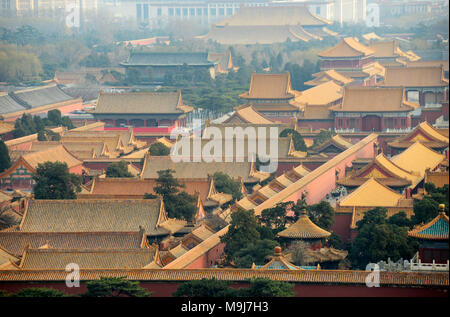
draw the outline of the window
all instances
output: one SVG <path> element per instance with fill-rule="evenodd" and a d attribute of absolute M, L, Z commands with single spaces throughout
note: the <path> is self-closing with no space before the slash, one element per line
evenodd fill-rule
<path fill-rule="evenodd" d="M 406 127 L 406 118 L 402 118 L 401 121 L 401 125 L 403 128 Z"/>
<path fill-rule="evenodd" d="M 183 15 L 184 16 L 188 16 L 188 8 L 184 8 L 182 9 Z"/>
<path fill-rule="evenodd" d="M 143 16 L 144 14 L 144 19 L 147 20 L 148 20 L 149 16 L 148 8 L 148 4 L 144 4 L 143 7 L 144 12 Z"/>
<path fill-rule="evenodd" d="M 321 8 L 320 7 L 316 7 L 316 14 L 319 15 L 320 15 L 321 11 Z"/>
<path fill-rule="evenodd" d="M 225 9 L 223 8 L 219 8 L 219 14 L 220 16 L 224 16 L 225 14 Z"/>
<path fill-rule="evenodd" d="M 157 16 L 162 16 L 162 9 L 161 8 L 157 8 Z"/>
<path fill-rule="evenodd" d="M 168 11 L 169 16 L 174 16 L 174 9 L 173 8 L 169 8 Z"/>
<path fill-rule="evenodd" d="M 136 4 L 137 15 L 137 19 L 140 20 L 142 16 L 142 5 L 140 4 Z"/>
<path fill-rule="evenodd" d="M 190 8 L 189 10 L 190 14 L 189 12 L 190 16 L 195 16 L 195 9 L 194 8 Z"/>
<path fill-rule="evenodd" d="M 175 10 L 176 14 L 176 16 L 181 16 L 181 9 L 180 8 L 176 8 Z"/>
<path fill-rule="evenodd" d="M 203 9 L 203 14 L 204 16 L 208 16 L 208 9 L 206 8 Z"/>
<path fill-rule="evenodd" d="M 197 8 L 197 16 L 201 16 L 202 14 L 202 9 L 201 8 Z"/>
<path fill-rule="evenodd" d="M 227 8 L 227 15 L 233 15 L 233 9 L 231 8 Z"/>
<path fill-rule="evenodd" d="M 211 8 L 210 10 L 210 14 L 213 16 L 216 16 L 216 9 L 215 8 Z"/>

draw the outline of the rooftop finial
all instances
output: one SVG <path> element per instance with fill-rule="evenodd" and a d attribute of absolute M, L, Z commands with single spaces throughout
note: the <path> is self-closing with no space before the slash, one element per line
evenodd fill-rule
<path fill-rule="evenodd" d="M 445 204 L 439 204 L 439 209 L 440 213 L 445 213 Z"/>
<path fill-rule="evenodd" d="M 276 257 L 280 257 L 281 255 L 281 250 L 282 250 L 280 246 L 276 246 L 278 247 L 275 247 L 274 252 L 275 250 L 275 255 Z"/>

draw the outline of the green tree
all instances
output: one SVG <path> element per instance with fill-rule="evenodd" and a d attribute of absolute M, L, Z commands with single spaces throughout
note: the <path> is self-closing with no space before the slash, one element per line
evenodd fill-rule
<path fill-rule="evenodd" d="M 303 138 L 299 132 L 293 129 L 285 129 L 280 133 L 280 137 L 286 137 L 290 135 L 292 135 L 293 140 L 294 144 L 294 147 L 296 151 L 301 151 L 305 152 L 307 151 L 307 147 L 305 142 Z"/>
<path fill-rule="evenodd" d="M 0 173 L 4 171 L 10 167 L 11 166 L 11 162 L 9 154 L 9 151 L 6 145 L 3 140 L 0 140 Z"/>
<path fill-rule="evenodd" d="M 240 181 L 238 180 L 234 180 L 228 175 L 224 173 L 220 172 L 216 172 L 213 176 L 215 187 L 217 191 L 222 193 L 231 194 L 234 200 L 238 200 L 242 198 L 241 185 Z"/>
<path fill-rule="evenodd" d="M 130 178 L 134 176 L 129 172 L 128 167 L 128 162 L 122 160 L 122 161 L 118 162 L 114 162 L 108 165 L 106 172 L 106 177 L 111 178 Z"/>
<path fill-rule="evenodd" d="M 234 290 L 229 287 L 230 283 L 228 281 L 218 280 L 214 278 L 210 279 L 204 279 L 198 280 L 193 280 L 182 283 L 173 294 L 174 297 L 230 297 L 234 294 Z"/>
<path fill-rule="evenodd" d="M 283 202 L 278 204 L 274 207 L 265 209 L 261 212 L 261 215 L 257 217 L 260 223 L 265 226 L 272 229 L 275 234 L 285 229 L 287 223 L 292 220 L 287 215 L 288 210 L 293 206 L 293 202 Z"/>
<path fill-rule="evenodd" d="M 38 164 L 36 175 L 32 177 L 36 182 L 36 183 L 33 189 L 35 199 L 76 199 L 76 193 L 81 191 L 81 176 L 69 172 L 69 169 L 66 163 L 58 162 L 46 162 L 42 164 Z"/>
<path fill-rule="evenodd" d="M 61 291 L 51 288 L 41 288 L 31 287 L 29 288 L 24 288 L 15 293 L 9 294 L 5 293 L 3 297 L 23 297 L 21 298 L 30 297 L 72 297 Z M 0 297 L 2 297 L 1 294 Z"/>
<path fill-rule="evenodd" d="M 48 111 L 47 116 L 48 120 L 55 126 L 60 126 L 62 121 L 62 117 L 61 113 L 58 109 L 55 109 Z"/>
<path fill-rule="evenodd" d="M 368 263 L 375 263 L 382 260 L 386 260 L 389 258 L 395 261 L 401 258 L 406 259 L 411 259 L 418 247 L 418 243 L 407 236 L 408 227 L 401 227 L 397 225 L 389 223 L 386 218 L 387 210 L 384 208 L 378 208 L 367 211 L 363 219 L 357 222 L 358 234 L 352 244 L 349 257 L 353 265 L 363 270 Z"/>
<path fill-rule="evenodd" d="M 262 240 L 259 240 L 252 244 L 247 245 L 247 247 L 243 248 L 236 253 L 235 256 L 236 257 L 235 262 L 236 266 L 240 268 L 251 268 L 253 263 L 260 265 L 264 264 L 266 257 L 274 253 L 274 249 L 278 244 L 278 242 L 271 240 L 266 239 Z"/>
<path fill-rule="evenodd" d="M 324 201 L 319 202 L 319 203 L 307 206 L 308 215 L 313 223 L 326 230 L 330 230 L 334 223 L 334 219 L 335 213 L 333 208 L 328 201 Z"/>
<path fill-rule="evenodd" d="M 225 243 L 225 252 L 227 260 L 231 262 L 231 261 L 235 260 L 237 254 L 241 249 L 246 247 L 251 244 L 255 244 L 260 238 L 260 234 L 258 230 L 259 226 L 253 210 L 244 210 L 240 209 L 231 214 L 231 222 L 228 231 L 225 235 L 221 237 L 221 242 Z"/>
<path fill-rule="evenodd" d="M 439 209 L 439 204 L 445 204 L 446 207 L 445 210 L 448 215 L 449 201 L 449 185 L 447 184 L 440 188 L 436 188 L 434 184 L 430 183 L 426 183 L 424 186 L 426 191 L 426 195 L 420 200 L 416 199 L 414 201 L 414 214 L 411 219 L 412 225 L 423 223 L 427 223 L 438 215 Z"/>
<path fill-rule="evenodd" d="M 180 192 L 179 188 L 184 188 L 184 185 L 179 183 L 173 176 L 174 171 L 169 169 L 158 171 L 158 177 L 156 181 L 157 184 L 154 188 L 154 192 L 163 198 L 164 205 L 169 217 L 172 217 L 189 221 L 193 220 L 197 209 L 196 204 L 197 198 L 185 192 Z"/>
<path fill-rule="evenodd" d="M 152 144 L 151 144 L 149 148 L 149 152 L 151 156 L 166 156 L 170 154 L 170 149 L 160 142 L 156 142 Z"/>
<path fill-rule="evenodd" d="M 292 297 L 296 294 L 293 290 L 294 285 L 289 283 L 271 280 L 267 278 L 255 278 L 250 280 L 249 279 L 250 285 L 248 288 L 241 288 L 237 290 L 237 296 L 240 297 Z"/>
<path fill-rule="evenodd" d="M 313 147 L 318 146 L 324 143 L 333 137 L 335 133 L 329 130 L 321 130 L 318 135 L 316 135 L 313 139 Z"/>
<path fill-rule="evenodd" d="M 86 283 L 88 291 L 81 296 L 86 297 L 149 297 L 152 293 L 147 291 L 139 285 L 139 282 L 127 280 L 126 277 L 102 277 L 98 280 L 93 280 Z"/>

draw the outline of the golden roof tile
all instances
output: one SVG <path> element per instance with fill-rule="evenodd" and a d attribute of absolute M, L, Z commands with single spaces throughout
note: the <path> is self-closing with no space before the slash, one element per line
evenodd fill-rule
<path fill-rule="evenodd" d="M 321 228 L 312 222 L 307 215 L 305 209 L 297 221 L 286 229 L 278 233 L 277 235 L 284 238 L 297 239 L 319 239 L 329 237 L 331 233 Z"/>

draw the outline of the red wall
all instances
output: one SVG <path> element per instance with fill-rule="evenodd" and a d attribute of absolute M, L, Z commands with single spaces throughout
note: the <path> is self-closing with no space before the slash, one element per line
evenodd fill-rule
<path fill-rule="evenodd" d="M 294 284 L 294 290 L 296 293 L 295 297 L 448 297 L 447 289 L 406 287 L 374 287 L 370 288 L 365 286 L 357 285 L 335 285 L 301 284 Z M 4 290 L 8 292 L 16 292 L 21 289 L 28 287 L 48 287 L 63 291 L 69 294 L 76 294 L 85 293 L 87 290 L 85 283 L 81 283 L 80 288 L 67 288 L 64 282 L 40 282 L 34 283 L 28 282 L 2 282 L 0 285 L 0 290 Z M 181 283 L 182 282 L 141 282 L 140 286 L 152 292 L 152 297 L 171 297 Z M 248 286 L 244 283 L 235 283 L 230 286 L 234 288 Z"/>
<path fill-rule="evenodd" d="M 350 242 L 351 240 L 351 232 L 350 228 L 352 216 L 351 212 L 346 214 L 341 213 L 339 214 L 335 214 L 334 221 L 335 221 L 331 229 L 334 233 L 335 233 L 341 238 L 344 243 L 346 242 Z"/>

